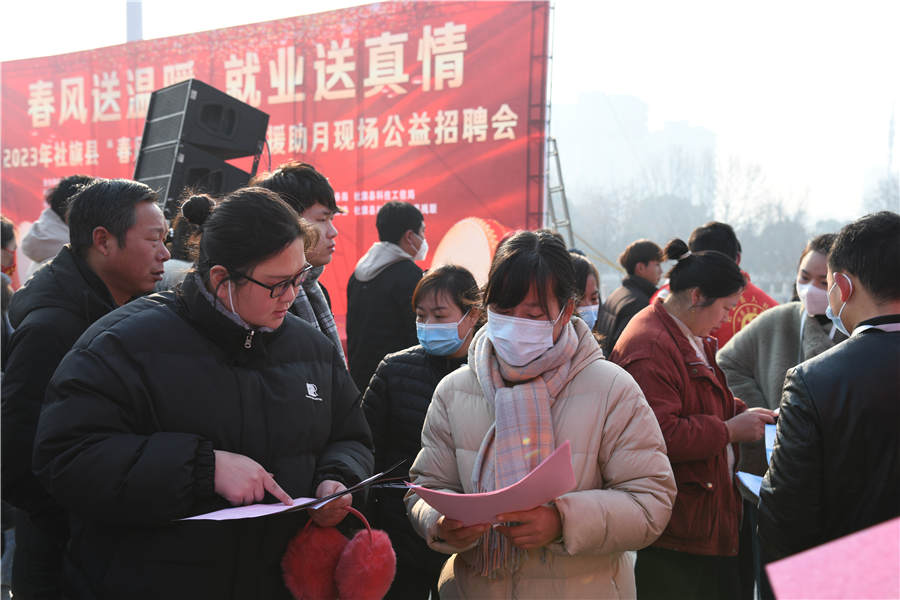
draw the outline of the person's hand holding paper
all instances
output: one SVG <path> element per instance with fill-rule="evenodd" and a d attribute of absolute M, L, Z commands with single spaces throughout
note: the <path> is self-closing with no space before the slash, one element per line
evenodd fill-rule
<path fill-rule="evenodd" d="M 321 527 L 330 527 L 335 526 L 343 520 L 347 513 L 352 503 L 352 494 L 346 494 L 330 500 L 320 507 L 307 509 L 311 518 L 315 524 Z M 331 480 L 324 480 L 317 486 L 316 495 L 317 498 L 323 498 L 348 489 L 342 483 Z"/>
<path fill-rule="evenodd" d="M 509 538 L 512 544 L 523 549 L 531 549 L 540 548 L 549 544 L 560 537 L 562 533 L 562 521 L 558 510 L 553 503 L 546 505 L 542 505 L 530 510 L 506 513 L 497 516 L 498 520 L 508 524 L 497 526 L 497 531 Z"/>
<path fill-rule="evenodd" d="M 438 537 L 445 542 L 450 545 L 457 548 L 464 548 L 469 546 L 475 542 L 491 525 L 486 523 L 467 526 L 460 521 L 448 518 L 444 514 L 437 520 L 437 527 Z"/>

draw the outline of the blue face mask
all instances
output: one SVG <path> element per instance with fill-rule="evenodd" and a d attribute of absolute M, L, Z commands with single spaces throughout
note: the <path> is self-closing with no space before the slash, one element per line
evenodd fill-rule
<path fill-rule="evenodd" d="M 443 356 L 451 355 L 458 351 L 469 332 L 461 339 L 458 333 L 458 325 L 467 317 L 468 311 L 457 323 L 437 323 L 429 324 L 416 322 L 417 336 L 420 343 L 428 354 Z"/>
<path fill-rule="evenodd" d="M 825 314 L 833 323 L 837 330 L 846 336 L 850 338 L 850 333 L 844 325 L 841 319 L 841 315 L 846 305 L 846 300 L 840 308 L 838 315 L 834 315 L 829 301 Z M 850 286 L 850 292 L 852 295 L 852 281 L 844 275 L 848 282 Z M 837 284 L 836 281 L 829 290 L 828 295 L 830 296 L 831 292 Z M 834 276 L 843 275 L 842 273 L 838 273 Z"/>
<path fill-rule="evenodd" d="M 592 331 L 593 329 L 598 317 L 599 308 L 599 304 L 594 304 L 596 305 L 581 306 L 576 309 L 578 315 L 587 325 Z"/>

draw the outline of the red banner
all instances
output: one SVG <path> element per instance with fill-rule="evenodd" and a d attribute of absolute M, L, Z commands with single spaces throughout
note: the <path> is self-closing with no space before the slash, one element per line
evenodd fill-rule
<path fill-rule="evenodd" d="M 375 214 L 386 201 L 402 200 L 417 204 L 425 217 L 429 245 L 436 250 L 422 266 L 453 261 L 468 265 L 482 281 L 498 238 L 510 229 L 540 227 L 542 208 L 548 2 L 390 2 L 220 30 L 147 41 L 51 57 L 2 63 L 2 160 L 0 183 L 4 214 L 20 224 L 20 236 L 43 208 L 43 194 L 63 176 L 76 173 L 105 177 L 132 177 L 150 94 L 157 89 L 190 78 L 200 79 L 270 114 L 267 139 L 272 157 L 262 155 L 260 171 L 294 158 L 311 163 L 329 177 L 345 215 L 337 217 L 337 252 L 322 281 L 330 289 L 338 322 L 343 322 L 346 283 L 359 257 L 376 241 Z M 249 170 L 249 158 L 235 164 Z"/>

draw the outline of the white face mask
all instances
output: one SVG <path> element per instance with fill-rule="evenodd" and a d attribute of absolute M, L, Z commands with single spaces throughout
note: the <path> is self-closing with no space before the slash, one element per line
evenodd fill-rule
<path fill-rule="evenodd" d="M 554 345 L 553 332 L 556 323 L 565 310 L 564 308 L 554 321 L 544 320 L 537 320 L 501 315 L 489 309 L 486 327 L 486 333 L 493 345 L 498 357 L 511 366 L 518 367 L 526 365 L 539 357 Z"/>
<path fill-rule="evenodd" d="M 417 233 L 416 235 L 422 239 L 422 242 L 413 258 L 414 261 L 422 261 L 426 258 L 428 250 L 428 245 L 427 241 L 424 236 L 419 236 Z"/>
<path fill-rule="evenodd" d="M 828 304 L 828 292 L 810 283 L 802 284 L 797 281 L 796 288 L 798 296 L 807 313 L 811 316 L 820 315 L 824 315 Z"/>

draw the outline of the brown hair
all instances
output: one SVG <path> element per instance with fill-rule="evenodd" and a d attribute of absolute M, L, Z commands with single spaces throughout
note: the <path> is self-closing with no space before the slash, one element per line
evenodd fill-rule
<path fill-rule="evenodd" d="M 648 263 L 652 261 L 662 262 L 662 251 L 658 245 L 649 240 L 642 239 L 634 242 L 627 247 L 618 258 L 618 262 L 626 271 L 630 275 L 634 275 L 635 268 L 638 263 Z"/>

